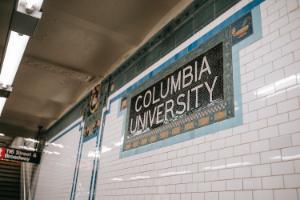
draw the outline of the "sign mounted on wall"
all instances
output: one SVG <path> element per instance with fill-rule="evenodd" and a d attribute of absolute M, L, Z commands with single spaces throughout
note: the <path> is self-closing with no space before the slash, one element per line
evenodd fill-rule
<path fill-rule="evenodd" d="M 223 100 L 223 44 L 221 43 L 200 55 L 181 67 L 174 72 L 132 98 L 130 111 L 128 131 L 129 135 L 136 135 L 163 125 L 168 122 L 175 120 L 191 111 L 200 109 L 216 101 Z"/>
<path fill-rule="evenodd" d="M 41 153 L 40 152 L 32 151 L 28 151 L 16 149 L 1 147 L 0 148 L 0 159 L 9 160 L 19 161 L 24 162 L 28 162 L 38 164 L 40 163 L 41 155 Z"/>
<path fill-rule="evenodd" d="M 231 56 L 231 44 L 229 28 L 226 28 L 210 40 L 193 51 L 186 55 L 140 87 L 129 96 L 129 108 L 127 117 L 126 130 L 123 148 L 124 151 L 165 139 L 215 122 L 229 118 L 234 116 L 233 87 Z"/>

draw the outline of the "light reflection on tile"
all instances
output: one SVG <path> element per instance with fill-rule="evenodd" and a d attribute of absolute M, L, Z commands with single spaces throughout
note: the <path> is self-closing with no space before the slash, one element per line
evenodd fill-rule
<path fill-rule="evenodd" d="M 283 156 L 282 155 L 282 160 L 290 160 L 299 159 L 300 158 L 300 154 L 295 154 L 297 155 Z"/>
<path fill-rule="evenodd" d="M 121 146 L 123 143 L 122 139 L 121 141 L 117 142 L 114 143 L 114 146 L 117 147 Z"/>
<path fill-rule="evenodd" d="M 224 165 L 220 165 L 208 167 L 203 167 L 202 169 L 206 171 L 211 170 L 215 170 L 229 168 L 237 167 L 242 166 L 250 165 L 253 163 L 249 162 L 239 162 L 235 163 L 231 163 Z"/>
<path fill-rule="evenodd" d="M 159 175 L 161 176 L 165 176 L 180 175 L 184 174 L 193 173 L 190 171 L 181 171 L 177 172 L 169 172 L 161 174 Z"/>
<path fill-rule="evenodd" d="M 286 88 L 296 84 L 297 82 L 297 77 L 296 75 L 292 75 L 288 77 L 275 82 L 275 86 L 276 90 L 278 90 Z"/>
<path fill-rule="evenodd" d="M 47 154 L 51 154 L 49 155 L 53 154 L 56 155 L 60 155 L 60 153 L 55 151 L 51 151 L 46 150 L 42 151 Z"/>
<path fill-rule="evenodd" d="M 296 74 L 298 75 L 292 75 L 283 79 L 281 79 L 273 83 L 266 86 L 260 88 L 255 91 L 254 93 L 257 97 L 268 96 L 266 95 L 276 94 L 276 91 L 284 89 L 296 84 L 297 82 L 297 76 L 300 76 L 300 75 Z"/>
<path fill-rule="evenodd" d="M 105 146 L 103 146 L 101 152 L 101 153 L 105 153 L 111 151 L 112 149 L 112 148 Z"/>
<path fill-rule="evenodd" d="M 115 177 L 117 178 L 113 178 L 110 180 L 115 181 L 123 181 L 123 179 L 121 178 Z"/>
<path fill-rule="evenodd" d="M 93 151 L 89 151 L 88 153 L 88 157 L 91 158 L 100 158 L 100 152 L 97 150 Z"/>
<path fill-rule="evenodd" d="M 149 176 L 133 176 L 135 177 L 131 177 L 130 180 L 134 180 L 145 179 L 152 178 Z"/>

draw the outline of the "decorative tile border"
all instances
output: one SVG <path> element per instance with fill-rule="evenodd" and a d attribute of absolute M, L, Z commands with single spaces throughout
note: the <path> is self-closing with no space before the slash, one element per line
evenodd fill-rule
<path fill-rule="evenodd" d="M 174 144 L 211 133 L 213 133 L 242 124 L 242 108 L 240 86 L 240 74 L 239 57 L 238 55 L 239 49 L 243 48 L 247 46 L 251 43 L 257 41 L 261 36 L 261 23 L 259 7 L 256 7 L 255 6 L 260 3 L 258 1 L 254 1 L 246 6 L 250 11 L 252 6 L 256 8 L 251 11 L 252 18 L 253 28 L 253 35 L 248 35 L 241 40 L 232 47 L 232 56 L 233 78 L 233 88 L 231 88 L 234 92 L 234 100 L 235 104 L 234 107 L 235 112 L 235 116 L 229 119 L 223 120 L 221 118 L 229 114 L 223 110 L 214 114 L 214 115 L 206 118 L 198 119 L 198 122 L 194 122 L 191 124 L 186 124 L 182 127 L 174 127 L 170 130 L 168 130 L 168 134 L 175 135 L 175 136 L 164 140 L 160 140 L 160 135 L 152 136 L 149 139 L 152 144 L 147 144 L 143 146 L 137 147 L 139 143 L 135 142 L 127 146 L 122 147 L 130 149 L 120 153 L 120 157 L 127 157 L 162 147 Z M 211 37 L 207 37 L 205 41 L 201 39 L 206 36 L 200 38 L 190 45 L 194 47 L 191 50 L 202 44 L 227 27 L 231 27 L 232 24 L 238 20 L 235 20 L 227 25 L 221 24 L 207 34 Z M 249 11 L 242 14 L 238 12 L 239 19 L 243 19 L 243 17 L 249 15 Z M 205 126 L 200 129 L 195 129 L 195 124 Z M 189 52 L 183 49 L 181 57 Z M 126 128 L 127 122 L 123 122 L 123 130 L 127 129 Z M 212 119 L 219 122 L 213 124 L 209 124 Z M 123 96 L 130 93 L 132 90 L 123 93 Z M 183 128 L 187 132 L 180 134 Z M 142 140 L 138 142 L 145 143 L 145 140 Z M 123 133 L 124 136 L 125 131 Z M 149 78 L 153 76 L 148 77 Z"/>
<path fill-rule="evenodd" d="M 176 127 L 180 129 L 180 134 L 189 131 L 193 129 L 202 128 L 202 127 L 234 116 L 234 111 L 233 90 L 231 89 L 233 86 L 231 51 L 232 51 L 230 27 L 227 27 L 220 32 L 205 43 L 187 54 L 175 63 L 174 63 L 154 77 L 150 79 L 130 94 L 128 98 L 130 103 L 132 98 L 132 97 L 147 89 L 149 86 L 158 82 L 175 71 L 181 68 L 192 60 L 200 55 L 211 50 L 221 43 L 222 51 L 223 68 L 222 81 L 224 99 L 216 101 L 212 104 L 186 114 L 185 116 L 180 116 L 180 118 L 163 125 L 159 127 L 137 136 L 133 136 L 129 137 L 128 135 L 124 137 L 124 151 L 126 151 L 141 146 L 152 143 L 174 136 L 171 130 Z M 208 123 L 198 123 L 198 119 L 208 117 Z M 127 126 L 129 124 L 129 113 L 128 111 L 126 122 Z M 214 116 L 215 113 L 224 113 L 219 115 Z M 128 131 L 128 126 L 124 129 Z M 155 139 L 153 139 L 156 134 Z"/>

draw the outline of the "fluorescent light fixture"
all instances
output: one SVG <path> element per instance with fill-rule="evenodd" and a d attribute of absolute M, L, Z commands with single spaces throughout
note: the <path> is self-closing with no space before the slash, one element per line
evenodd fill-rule
<path fill-rule="evenodd" d="M 0 136 L 5 136 L 5 134 L 4 133 L 0 133 Z"/>
<path fill-rule="evenodd" d="M 26 35 L 22 35 L 14 31 L 11 31 L 3 62 L 1 71 L 0 76 L 0 82 L 4 85 L 12 85 L 13 82 L 17 71 L 19 67 L 22 58 L 29 39 L 30 37 Z"/>
<path fill-rule="evenodd" d="M 10 30 L 6 48 L 2 63 L 0 74 L 0 83 L 1 87 L 5 89 L 8 88 L 12 88 L 13 83 L 24 53 L 31 34 L 34 30 L 36 26 L 37 22 L 36 21 L 40 19 L 42 15 L 40 11 L 44 0 L 19 0 L 16 10 L 12 16 L 11 26 L 11 30 Z M 6 99 L 0 97 L 0 117 L 3 110 Z M 28 29 L 24 28 L 24 26 L 20 23 L 28 23 Z"/>
<path fill-rule="evenodd" d="M 35 10 L 39 11 L 41 8 L 44 0 L 20 0 L 18 5 L 19 5 L 23 6 L 27 8 L 32 8 L 33 6 Z"/>
<path fill-rule="evenodd" d="M 14 31 L 10 31 L 10 35 L 5 54 L 0 74 L 0 84 L 2 84 L 5 86 L 11 86 L 14 80 L 15 76 L 20 64 L 22 58 L 29 39 L 30 37 L 26 35 L 22 35 Z M 6 98 L 0 97 L 0 117 L 3 110 L 6 100 Z"/>
<path fill-rule="evenodd" d="M 3 110 L 6 100 L 6 98 L 2 97 L 0 97 L 0 117 Z"/>

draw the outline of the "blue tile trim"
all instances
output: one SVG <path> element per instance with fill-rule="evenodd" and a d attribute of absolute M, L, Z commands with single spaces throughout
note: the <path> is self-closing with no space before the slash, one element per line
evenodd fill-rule
<path fill-rule="evenodd" d="M 80 138 L 77 154 L 77 158 L 76 162 L 75 167 L 73 178 L 73 183 L 71 193 L 70 200 L 74 200 L 75 198 L 77 186 L 77 182 L 79 173 L 79 168 L 81 159 L 83 143 L 83 128 L 80 122 L 80 126 L 79 128 L 80 132 L 81 136 L 80 134 Z"/>
<path fill-rule="evenodd" d="M 100 158 L 96 157 L 98 158 L 94 159 L 94 164 L 92 172 L 91 184 L 89 194 L 89 199 L 87 200 L 94 200 L 95 198 L 95 193 L 97 181 L 98 170 L 99 166 Z M 104 117 L 110 112 L 104 111 L 102 114 L 102 118 L 101 116 L 102 122 L 99 131 L 98 137 L 97 138 L 96 149 L 98 149 L 100 153 L 101 151 L 102 145 L 101 147 L 102 141 L 102 134 L 104 130 L 106 118 Z"/>
<path fill-rule="evenodd" d="M 232 118 L 202 127 L 201 129 L 195 129 L 191 131 L 163 140 L 143 146 L 123 152 L 121 148 L 120 153 L 120 158 L 122 158 L 130 156 L 169 145 L 175 144 L 181 142 L 201 136 L 227 129 L 242 124 L 243 117 L 242 112 L 242 103 L 241 94 L 240 87 L 241 89 L 240 78 L 240 74 L 239 53 L 238 55 L 239 50 L 245 47 L 261 38 L 262 34 L 261 33 L 261 25 L 260 12 L 259 7 L 255 7 L 252 11 L 254 33 L 250 36 L 239 43 L 238 43 L 232 47 L 232 56 L 233 74 L 234 90 L 235 112 L 235 116 Z M 123 128 L 124 133 L 122 133 L 122 137 L 124 137 L 125 131 Z M 239 16 L 244 16 L 239 12 L 238 10 Z M 225 25 L 220 27 L 226 27 Z M 124 119 L 123 123 L 126 123 Z M 197 47 L 197 45 L 193 45 L 196 47 Z M 248 11 L 245 13 L 244 14 L 248 13 Z"/>
<path fill-rule="evenodd" d="M 169 145 L 181 142 L 181 137 L 185 139 L 185 140 L 192 136 L 187 136 L 188 134 L 193 135 L 196 137 L 207 134 L 209 131 L 213 131 L 220 130 L 220 125 L 223 128 L 229 128 L 238 125 L 242 123 L 242 116 L 241 101 L 240 88 L 235 87 L 235 91 L 240 97 L 236 99 L 237 101 L 237 105 L 240 105 L 240 109 L 236 110 L 236 115 L 239 115 L 240 117 L 236 119 L 232 118 L 215 124 L 210 125 L 201 129 L 201 132 L 196 130 L 191 131 L 194 133 L 188 133 L 182 134 L 183 136 L 179 135 L 178 139 L 170 140 L 164 140 L 157 142 L 157 146 L 159 147 L 163 145 Z M 173 63 L 183 55 L 177 54 L 171 58 L 148 74 L 144 77 L 128 88 L 125 91 L 111 99 L 107 102 L 108 106 L 108 110 L 102 113 L 102 123 L 100 128 L 99 137 L 97 137 L 97 148 L 101 151 L 101 141 L 102 135 L 104 128 L 106 115 L 110 113 L 110 107 L 113 102 L 126 95 L 152 77 L 168 66 Z M 254 0 L 251 2 L 224 21 L 219 25 L 209 32 L 201 37 L 183 50 L 186 53 L 191 51 L 207 40 L 215 35 L 224 28 L 234 22 L 238 18 L 246 14 L 263 2 L 265 0 Z M 252 11 L 253 17 L 253 21 L 258 20 L 254 25 L 254 34 L 250 36 L 246 39 L 238 44 L 241 44 L 233 48 L 233 54 L 243 47 L 243 42 L 245 46 L 261 38 L 261 24 L 259 8 L 256 7 L 257 11 Z M 92 182 L 93 186 L 91 188 L 89 200 L 95 200 L 95 191 L 97 179 L 98 170 L 99 166 L 99 158 L 95 159 L 96 166 L 93 168 L 92 177 Z M 240 85 L 239 72 L 239 59 L 233 56 L 233 62 L 235 74 L 234 75 L 235 84 Z M 145 149 L 144 151 L 150 150 L 150 144 L 145 146 L 139 147 Z M 126 114 L 126 109 L 119 113 L 120 114 Z M 120 155 L 121 157 L 125 157 L 127 155 Z M 238 68 L 238 71 L 235 71 L 235 68 Z M 131 150 L 136 151 L 136 149 Z M 203 131 L 206 127 L 205 131 Z M 131 152 L 130 151 L 124 153 Z M 135 153 L 131 154 L 134 155 Z"/>
<path fill-rule="evenodd" d="M 51 142 L 49 143 L 57 141 L 59 139 L 69 132 L 71 130 L 78 126 L 83 122 L 81 121 L 78 122 L 65 130 L 61 133 L 53 138 L 52 138 L 47 142 Z"/>

